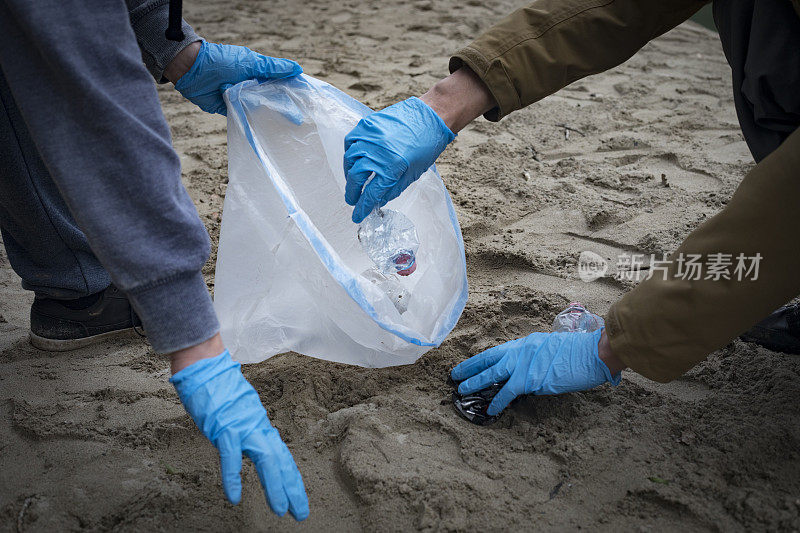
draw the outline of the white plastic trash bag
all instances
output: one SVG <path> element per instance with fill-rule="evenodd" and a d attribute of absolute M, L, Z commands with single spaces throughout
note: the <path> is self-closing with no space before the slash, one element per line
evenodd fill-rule
<path fill-rule="evenodd" d="M 420 244 L 417 254 L 417 271 L 406 277 L 396 276 L 407 292 L 406 310 L 402 315 L 389 296 L 366 274 L 373 265 L 357 240 L 357 226 L 351 220 L 352 208 L 344 202 L 345 177 L 342 168 L 345 135 L 371 110 L 325 82 L 303 75 L 294 78 L 263 83 L 243 82 L 229 89 L 225 95 L 228 106 L 229 181 L 225 200 L 216 268 L 215 306 L 220 318 L 222 339 L 237 361 L 258 362 L 279 353 L 293 351 L 322 359 L 371 367 L 379 367 L 411 363 L 431 348 L 440 344 L 454 327 L 466 303 L 468 293 L 463 241 L 450 198 L 434 166 L 387 207 L 404 213 L 415 225 Z"/>

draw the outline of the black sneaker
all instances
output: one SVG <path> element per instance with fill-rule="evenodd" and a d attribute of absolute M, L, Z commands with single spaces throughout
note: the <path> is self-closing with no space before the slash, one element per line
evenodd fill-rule
<path fill-rule="evenodd" d="M 79 348 L 109 337 L 124 333 L 139 332 L 141 322 L 132 307 L 127 297 L 112 284 L 107 288 L 100 292 L 74 300 L 61 300 L 36 297 L 31 308 L 30 321 L 31 326 L 30 341 L 33 346 L 39 349 L 49 351 L 66 351 Z"/>
<path fill-rule="evenodd" d="M 782 307 L 775 311 L 739 337 L 746 342 L 752 342 L 774 351 L 800 355 L 800 304 L 791 304 Z"/>

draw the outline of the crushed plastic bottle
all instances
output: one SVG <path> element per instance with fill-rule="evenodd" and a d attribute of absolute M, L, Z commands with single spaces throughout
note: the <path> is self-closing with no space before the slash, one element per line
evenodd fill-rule
<path fill-rule="evenodd" d="M 388 209 L 375 208 L 360 224 L 358 230 L 358 238 L 364 250 L 380 272 L 386 275 L 396 274 L 407 277 L 417 269 L 416 254 L 419 247 L 419 242 L 415 227 L 411 220 L 400 212 Z"/>
<path fill-rule="evenodd" d="M 487 388 L 469 395 L 462 395 L 457 392 L 457 384 L 449 380 L 456 388 L 452 395 L 453 404 L 457 413 L 467 420 L 477 425 L 491 425 L 501 417 L 502 413 L 491 417 L 486 412 L 493 398 L 502 387 L 504 382 L 494 383 Z M 590 312 L 580 302 L 571 302 L 567 307 L 555 317 L 552 327 L 552 332 L 591 332 L 605 326 L 603 318 Z"/>
<path fill-rule="evenodd" d="M 393 275 L 386 276 L 375 268 L 371 268 L 360 274 L 375 285 L 388 296 L 400 314 L 407 312 L 410 294 Z"/>
<path fill-rule="evenodd" d="M 472 423 L 483 426 L 492 424 L 498 420 L 502 415 L 502 413 L 492 416 L 487 414 L 488 407 L 494 397 L 501 389 L 504 383 L 495 383 L 486 388 L 468 395 L 461 395 L 457 390 L 458 385 L 448 375 L 448 380 L 452 386 L 456 388 L 452 395 L 452 399 L 455 410 L 462 417 Z"/>
<path fill-rule="evenodd" d="M 580 302 L 571 302 L 568 307 L 558 314 L 553 321 L 552 328 L 552 332 L 591 332 L 605 326 L 603 318 L 590 312 Z"/>

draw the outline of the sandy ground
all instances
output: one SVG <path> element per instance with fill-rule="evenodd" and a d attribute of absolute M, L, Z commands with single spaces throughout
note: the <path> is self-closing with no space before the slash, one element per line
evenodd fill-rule
<path fill-rule="evenodd" d="M 726 65 L 715 35 L 689 23 L 656 40 L 622 67 L 580 82 L 496 125 L 480 120 L 463 132 L 440 160 L 439 168 L 452 194 L 465 237 L 472 295 L 460 322 L 448 341 L 412 366 L 378 370 L 339 366 L 290 353 L 245 369 L 305 474 L 312 515 L 302 526 L 268 513 L 253 467 L 246 463 L 244 501 L 238 508 L 223 501 L 215 453 L 182 410 L 169 383 L 166 362 L 137 340 L 119 340 L 64 355 L 33 350 L 26 341 L 30 300 L 2 255 L 0 263 L 0 528 L 5 531 L 98 530 L 500 530 L 504 529 L 691 530 L 800 530 L 800 358 L 771 353 L 736 341 L 676 382 L 662 386 L 628 372 L 619 388 L 520 401 L 497 425 L 482 429 L 457 418 L 448 402 L 447 368 L 488 346 L 549 326 L 551 319 L 570 299 L 580 299 L 600 314 L 632 284 L 608 279 L 586 285 L 575 277 L 577 253 L 589 249 L 611 259 L 624 252 L 656 253 L 673 249 L 690 230 L 722 207 L 752 162 L 737 127 Z M 421 92 L 446 72 L 447 55 L 522 2 L 434 0 L 406 2 L 242 1 L 233 2 L 188 1 L 186 17 L 210 40 L 248 45 L 263 52 L 298 59 L 308 73 L 332 83 L 375 108 Z M 185 183 L 215 242 L 226 184 L 225 119 L 204 115 L 166 85 L 159 92 L 183 163 Z M 213 256 L 204 271 L 213 287 Z M 561 123 L 574 128 L 568 139 Z"/>

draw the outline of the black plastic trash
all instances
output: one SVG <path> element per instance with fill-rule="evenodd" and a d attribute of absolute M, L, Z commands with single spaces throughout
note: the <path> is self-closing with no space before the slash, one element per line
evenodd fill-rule
<path fill-rule="evenodd" d="M 449 378 L 450 383 L 455 387 L 452 397 L 453 405 L 457 413 L 463 418 L 475 424 L 484 426 L 492 424 L 501 418 L 503 412 L 494 416 L 489 416 L 486 412 L 493 398 L 505 383 L 496 383 L 485 389 L 466 395 L 461 395 L 457 389 L 458 384 Z"/>

